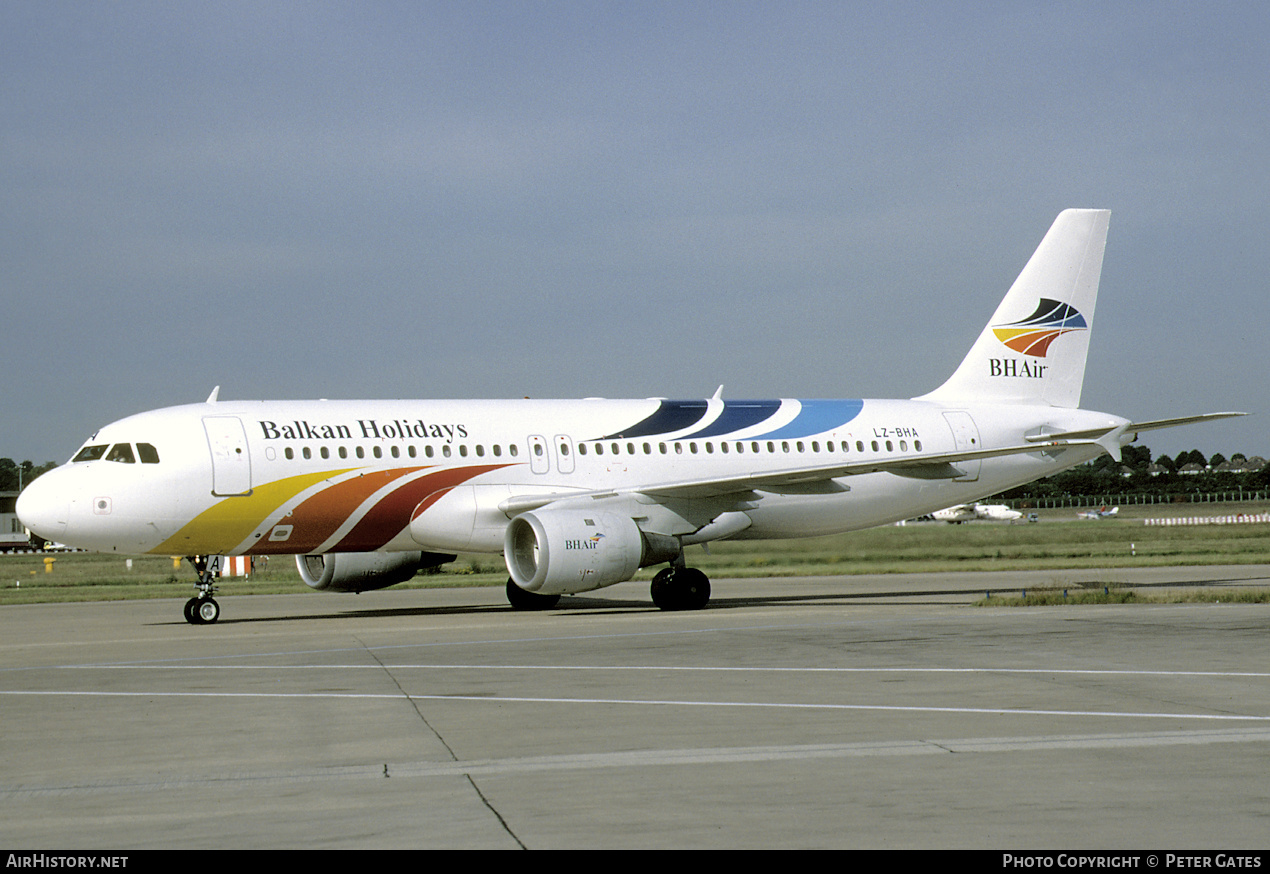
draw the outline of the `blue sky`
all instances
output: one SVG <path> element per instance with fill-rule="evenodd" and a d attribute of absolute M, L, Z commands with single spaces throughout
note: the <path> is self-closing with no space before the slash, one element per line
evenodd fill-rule
<path fill-rule="evenodd" d="M 1148 435 L 1156 455 L 1190 449 L 1267 455 L 1267 230 L 1270 226 L 1270 5 L 1250 3 L 713 3 L 599 2 L 101 3 L 0 1 L 0 283 L 10 316 L 0 324 L 4 374 L 0 456 L 62 461 L 99 425 L 143 409 L 202 400 L 219 383 L 222 397 L 707 397 L 722 383 L 727 397 L 909 397 L 933 389 L 954 369 L 1059 211 L 1072 206 L 1114 210 L 1082 406 L 1142 419 L 1239 408 L 1260 416 Z"/>

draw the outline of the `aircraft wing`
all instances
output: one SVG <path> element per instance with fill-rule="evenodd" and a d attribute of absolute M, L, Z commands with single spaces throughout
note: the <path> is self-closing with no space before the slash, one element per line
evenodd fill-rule
<path fill-rule="evenodd" d="M 1013 455 L 1034 453 L 1092 443 L 1086 440 L 1083 444 L 1070 442 L 1025 444 L 993 449 L 971 450 L 920 456 L 846 462 L 720 477 L 668 482 L 615 490 L 518 496 L 503 501 L 499 506 L 508 516 L 542 507 L 561 499 L 583 497 L 600 498 L 622 494 L 641 494 L 656 498 L 706 498 L 757 490 L 769 490 L 823 483 L 839 478 L 877 472 L 889 472 L 897 475 L 925 479 L 952 479 L 963 474 L 956 467 L 956 463 Z"/>
<path fill-rule="evenodd" d="M 644 486 L 634 490 L 653 497 L 709 497 L 741 491 L 772 489 L 823 482 L 833 479 L 877 472 L 886 472 L 920 479 L 952 479 L 964 473 L 956 468 L 956 463 L 1020 454 L 1025 454 L 1070 447 L 1072 442 L 1018 445 L 994 449 L 972 450 L 913 457 L 865 460 L 711 479 Z"/>

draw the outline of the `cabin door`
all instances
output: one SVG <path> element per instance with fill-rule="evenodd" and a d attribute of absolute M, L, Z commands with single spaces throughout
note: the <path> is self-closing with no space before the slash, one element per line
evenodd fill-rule
<path fill-rule="evenodd" d="M 212 494 L 218 496 L 238 496 L 250 494 L 252 490 L 250 456 L 244 426 L 239 418 L 230 416 L 203 417 L 203 422 L 210 450 L 213 471 Z"/>

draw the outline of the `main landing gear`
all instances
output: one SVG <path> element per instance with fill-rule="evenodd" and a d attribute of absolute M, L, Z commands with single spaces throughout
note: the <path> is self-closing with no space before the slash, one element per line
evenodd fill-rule
<path fill-rule="evenodd" d="M 655 574 L 651 584 L 651 594 L 654 605 L 663 610 L 690 610 L 701 609 L 708 603 L 711 593 L 709 578 L 699 569 L 673 565 Z"/>
<path fill-rule="evenodd" d="M 651 584 L 651 595 L 655 606 L 666 611 L 702 609 L 708 602 L 711 594 L 711 587 L 707 575 L 698 569 L 672 565 L 656 573 Z M 546 610 L 555 607 L 560 599 L 560 595 L 544 595 L 526 591 L 518 586 L 509 578 L 506 585 L 507 600 L 514 609 L 523 611 Z"/>
<path fill-rule="evenodd" d="M 544 595 L 522 589 L 509 577 L 506 586 L 506 595 L 509 603 L 516 610 L 525 611 L 546 610 L 556 606 L 560 599 L 560 594 Z"/>
<path fill-rule="evenodd" d="M 214 591 L 214 584 L 219 575 L 220 556 L 188 556 L 187 560 L 194 566 L 199 578 L 196 584 L 199 593 L 184 604 L 184 619 L 191 624 L 214 624 L 220 616 L 220 606 L 212 596 Z"/>

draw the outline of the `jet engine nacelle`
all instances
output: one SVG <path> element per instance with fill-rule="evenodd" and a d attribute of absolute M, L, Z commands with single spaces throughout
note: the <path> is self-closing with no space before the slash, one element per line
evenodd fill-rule
<path fill-rule="evenodd" d="M 425 552 L 402 552 L 398 553 L 339 553 L 296 556 L 297 567 L 304 582 L 316 591 L 359 592 L 380 589 L 411 579 L 418 570 L 435 567 L 455 559 L 456 556 Z"/>
<path fill-rule="evenodd" d="M 512 519 L 506 530 L 504 556 L 511 578 L 515 584 L 526 591 L 546 595 L 585 592 L 629 580 L 645 562 L 646 544 L 644 536 L 630 516 L 575 509 L 548 509 L 523 513 Z"/>

